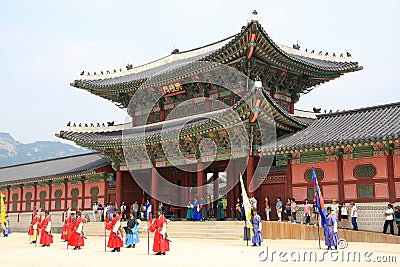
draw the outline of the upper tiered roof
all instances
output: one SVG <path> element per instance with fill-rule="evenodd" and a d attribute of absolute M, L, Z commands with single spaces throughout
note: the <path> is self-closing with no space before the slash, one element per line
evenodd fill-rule
<path fill-rule="evenodd" d="M 357 71 L 363 68 L 349 55 L 331 56 L 303 51 L 275 43 L 262 27 L 256 18 L 242 28 L 241 32 L 217 42 L 198 48 L 182 52 L 175 51 L 170 55 L 150 63 L 128 69 L 124 71 L 107 73 L 84 73 L 70 85 L 83 89 L 114 102 L 121 107 L 127 107 L 130 97 L 135 91 L 139 87 L 150 78 L 153 78 L 146 86 L 160 86 L 167 82 L 173 82 L 187 76 L 190 71 L 190 63 L 202 61 L 216 62 L 233 66 L 242 60 L 254 60 L 268 69 L 273 69 L 275 75 L 278 70 L 278 77 L 290 74 L 297 77 L 301 86 L 295 87 L 296 93 L 306 93 L 314 86 L 336 78 L 345 73 Z M 265 75 L 265 69 L 260 68 L 249 75 L 253 78 L 260 75 L 265 87 L 275 86 L 275 82 L 267 83 L 272 79 L 261 76 Z"/>

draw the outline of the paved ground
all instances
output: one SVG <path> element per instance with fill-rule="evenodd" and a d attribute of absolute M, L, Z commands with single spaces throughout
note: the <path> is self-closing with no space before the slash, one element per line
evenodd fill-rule
<path fill-rule="evenodd" d="M 137 264 L 145 266 L 184 266 L 271 266 L 271 262 L 274 266 L 336 266 L 340 265 L 345 266 L 396 266 L 400 261 L 400 245 L 361 243 L 350 243 L 348 249 L 340 250 L 338 254 L 328 254 L 326 250 L 318 250 L 318 242 L 314 241 L 284 240 L 266 240 L 261 247 L 246 247 L 246 241 L 193 240 L 195 239 L 174 239 L 171 245 L 171 251 L 164 256 L 147 255 L 147 238 L 143 237 L 135 249 L 122 249 L 120 253 L 104 252 L 104 239 L 100 237 L 89 237 L 84 248 L 78 251 L 66 250 L 66 243 L 60 241 L 60 235 L 55 236 L 55 243 L 50 247 L 42 247 L 29 244 L 27 234 L 15 233 L 8 238 L 0 237 L 0 266 L 29 266 L 69 266 L 126 266 L 133 266 Z M 346 259 L 351 252 L 350 262 Z M 386 262 L 390 260 L 392 262 L 396 260 L 397 264 Z M 386 263 L 377 263 L 385 259 Z M 356 254 L 356 262 L 352 261 Z M 310 263 L 310 254 L 313 258 Z M 357 261 L 360 254 L 360 262 Z"/>

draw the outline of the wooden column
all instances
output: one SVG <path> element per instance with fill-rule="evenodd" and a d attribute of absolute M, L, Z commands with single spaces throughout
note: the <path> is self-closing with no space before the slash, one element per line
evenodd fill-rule
<path fill-rule="evenodd" d="M 218 170 L 214 170 L 213 175 L 213 180 L 215 181 L 213 185 L 214 185 L 213 188 L 213 197 L 216 201 L 219 197 L 219 185 L 218 174 Z"/>
<path fill-rule="evenodd" d="M 254 175 L 255 169 L 255 157 L 250 155 L 247 163 L 247 167 L 246 174 L 247 182 L 246 184 L 247 188 L 246 188 L 248 193 L 250 193 L 250 185 Z"/>
<path fill-rule="evenodd" d="M 20 197 L 21 195 L 20 199 L 20 203 L 19 212 L 22 213 L 23 209 L 22 211 L 23 197 L 23 192 L 24 192 L 23 188 L 23 184 L 21 184 L 20 186 L 19 184 L 20 190 Z"/>
<path fill-rule="evenodd" d="M 52 191 L 52 181 L 48 181 L 47 184 L 49 186 L 49 190 L 48 203 L 48 209 L 46 210 L 51 211 L 51 207 Z"/>
<path fill-rule="evenodd" d="M 395 183 L 394 176 L 394 158 L 393 151 L 392 149 L 388 151 L 387 160 L 387 166 L 388 180 L 389 198 L 389 202 L 391 203 L 395 203 L 396 201 Z"/>
<path fill-rule="evenodd" d="M 82 190 L 82 194 L 81 205 L 81 209 L 82 211 L 85 210 L 85 197 L 86 199 L 85 192 L 85 188 L 86 186 L 85 181 L 85 177 L 83 177 L 81 178 Z"/>
<path fill-rule="evenodd" d="M 197 170 L 197 185 L 198 189 L 197 192 L 197 196 L 195 196 L 199 201 L 200 199 L 204 192 L 202 191 L 205 191 L 201 188 L 200 187 L 204 186 L 205 182 L 205 170 L 203 169 L 203 165 L 202 163 L 198 163 Z"/>
<path fill-rule="evenodd" d="M 344 193 L 344 177 L 343 158 L 343 154 L 339 154 L 337 162 L 338 181 L 338 189 L 339 193 L 338 198 L 338 202 L 339 204 L 345 200 Z"/>
<path fill-rule="evenodd" d="M 9 185 L 7 188 L 7 212 L 10 212 L 10 198 L 11 200 L 10 194 L 11 188 Z"/>
<path fill-rule="evenodd" d="M 104 206 L 107 202 L 108 204 L 108 185 L 107 178 L 104 178 L 104 199 L 102 205 Z"/>
<path fill-rule="evenodd" d="M 155 167 L 154 166 L 151 170 L 151 195 L 152 209 L 153 215 L 155 215 L 158 208 L 158 175 L 157 171 Z"/>
<path fill-rule="evenodd" d="M 37 187 L 38 183 L 36 182 L 34 182 L 34 191 L 33 210 L 36 206 L 36 209 L 38 209 L 37 204 Z"/>
<path fill-rule="evenodd" d="M 292 166 L 291 161 L 289 158 L 288 161 L 286 169 L 286 196 L 282 196 L 282 202 L 285 203 L 287 198 L 291 198 L 293 197 L 292 192 Z"/>
<path fill-rule="evenodd" d="M 64 183 L 65 190 L 64 197 L 64 210 L 67 210 L 69 208 L 68 205 L 68 200 L 67 202 L 69 192 L 68 191 L 69 186 L 68 185 L 68 179 L 64 179 L 63 183 Z"/>
<path fill-rule="evenodd" d="M 122 201 L 122 172 L 118 170 L 116 172 L 116 198 L 115 202 L 117 203 L 113 203 L 115 207 L 119 207 L 121 205 Z"/>
<path fill-rule="evenodd" d="M 234 183 L 235 175 L 234 160 L 235 159 L 231 159 L 231 163 L 232 162 L 227 169 L 227 188 L 231 188 L 227 193 L 227 217 L 231 217 L 232 213 L 230 208 L 235 207 L 235 193 L 234 188 L 232 188 Z"/>

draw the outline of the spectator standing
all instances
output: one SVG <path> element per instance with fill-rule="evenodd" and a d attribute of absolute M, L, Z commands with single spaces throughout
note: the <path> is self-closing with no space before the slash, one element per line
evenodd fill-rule
<path fill-rule="evenodd" d="M 121 219 L 122 217 L 121 221 L 124 220 L 126 221 L 127 219 L 127 208 L 125 202 L 122 202 L 122 205 L 120 206 L 121 214 Z"/>
<path fill-rule="evenodd" d="M 283 204 L 280 197 L 278 197 L 277 200 L 276 205 L 276 209 L 278 217 L 278 222 L 281 222 L 282 220 L 282 208 Z"/>
<path fill-rule="evenodd" d="M 296 223 L 297 217 L 297 213 L 298 209 L 297 204 L 294 197 L 293 199 L 292 197 L 291 202 L 291 211 L 292 215 L 293 223 Z"/>
<path fill-rule="evenodd" d="M 387 206 L 387 208 L 384 214 L 386 217 L 386 218 L 383 229 L 383 234 L 386 234 L 388 226 L 390 226 L 390 234 L 393 235 L 394 235 L 394 227 L 393 223 L 394 219 L 393 213 L 394 215 L 393 205 L 389 203 Z"/>
<path fill-rule="evenodd" d="M 400 206 L 397 206 L 395 209 L 395 217 L 396 223 L 398 230 L 398 236 L 400 236 Z"/>
<path fill-rule="evenodd" d="M 289 224 L 292 220 L 291 205 L 291 198 L 288 198 L 286 203 L 285 206 L 285 212 L 288 218 L 288 219 Z"/>
<path fill-rule="evenodd" d="M 93 221 L 96 222 L 98 221 L 97 217 L 98 215 L 97 206 L 97 202 L 94 202 L 92 207 L 93 217 Z"/>
<path fill-rule="evenodd" d="M 331 210 L 331 212 L 334 213 L 335 217 L 338 218 L 339 218 L 339 204 L 338 204 L 336 199 L 333 199 L 331 206 L 330 204 Z"/>
<path fill-rule="evenodd" d="M 109 213 L 109 217 L 110 221 L 112 221 L 114 216 L 115 208 L 112 202 L 111 204 L 110 202 L 109 206 L 109 210 L 108 208 Z"/>
<path fill-rule="evenodd" d="M 270 201 L 268 197 L 266 195 L 265 200 L 265 206 L 266 220 L 269 221 L 270 221 L 270 212 L 271 210 L 270 205 Z"/>
<path fill-rule="evenodd" d="M 235 208 L 236 210 L 237 220 L 240 221 L 242 220 L 241 207 L 241 203 L 239 198 L 237 198 L 236 206 Z"/>
<path fill-rule="evenodd" d="M 308 224 L 310 223 L 311 213 L 311 209 L 307 199 L 305 199 L 304 202 L 304 212 L 303 219 L 301 223 Z"/>
<path fill-rule="evenodd" d="M 252 210 L 257 210 L 257 199 L 253 196 L 252 196 L 249 201 L 250 201 L 251 206 Z"/>
<path fill-rule="evenodd" d="M 103 207 L 101 203 L 99 201 L 97 204 L 97 208 L 98 214 L 97 214 L 99 221 L 103 221 L 104 217 L 103 219 Z"/>
<path fill-rule="evenodd" d="M 353 228 L 353 230 L 358 231 L 358 223 L 357 225 L 358 212 L 356 204 L 353 202 L 351 202 L 350 205 L 351 212 L 351 216 Z"/>
<path fill-rule="evenodd" d="M 223 209 L 224 218 L 227 217 L 227 199 L 225 195 L 221 200 L 222 201 Z"/>
<path fill-rule="evenodd" d="M 341 214 L 342 228 L 344 229 L 348 229 L 348 207 L 347 207 L 345 202 L 343 202 L 342 205 L 341 210 Z"/>

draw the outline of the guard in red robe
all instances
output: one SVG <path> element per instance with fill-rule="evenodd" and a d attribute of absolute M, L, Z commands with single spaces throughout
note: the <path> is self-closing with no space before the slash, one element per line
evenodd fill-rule
<path fill-rule="evenodd" d="M 65 214 L 66 218 L 65 216 L 64 225 L 62 227 L 61 239 L 65 241 L 68 241 L 68 223 L 70 216 L 68 215 L 68 211 L 66 211 Z"/>
<path fill-rule="evenodd" d="M 84 246 L 84 241 L 83 230 L 84 220 L 81 216 L 81 212 L 77 210 L 76 214 L 77 216 L 75 220 L 74 220 L 71 237 L 70 238 L 68 241 L 68 246 L 74 246 L 74 250 L 79 249 L 81 249 L 82 246 Z"/>
<path fill-rule="evenodd" d="M 41 229 L 42 229 L 41 233 L 40 244 L 43 246 L 41 247 L 50 246 L 51 243 L 53 243 L 53 237 L 51 233 L 51 216 L 49 215 L 49 211 L 46 210 L 45 213 L 45 217 L 43 221 L 41 223 Z"/>
<path fill-rule="evenodd" d="M 120 252 L 120 248 L 123 247 L 123 233 L 121 227 L 121 216 L 119 210 L 115 210 L 114 213 L 114 217 L 111 223 L 110 222 L 106 223 L 106 230 L 110 230 L 110 234 L 107 247 L 114 249 L 110 252 Z"/>
<path fill-rule="evenodd" d="M 165 255 L 165 252 L 170 250 L 169 247 L 169 242 L 166 235 L 167 229 L 167 221 L 161 208 L 156 211 L 158 216 L 155 220 L 150 226 L 149 230 L 153 232 L 154 232 L 154 236 L 153 251 L 156 252 L 156 255 Z"/>
<path fill-rule="evenodd" d="M 33 211 L 31 223 L 29 227 L 28 233 L 30 240 L 30 241 L 32 244 L 36 244 L 38 237 L 39 233 L 38 233 L 40 221 L 41 221 L 39 216 L 38 215 L 36 210 Z"/>

